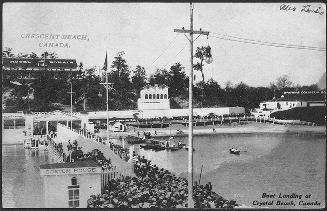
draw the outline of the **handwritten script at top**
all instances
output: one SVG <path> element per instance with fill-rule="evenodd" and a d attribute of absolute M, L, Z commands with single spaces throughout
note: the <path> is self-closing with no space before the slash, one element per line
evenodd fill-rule
<path fill-rule="evenodd" d="M 309 13 L 323 15 L 325 13 L 322 8 L 321 6 L 317 7 L 313 7 L 312 5 L 304 5 L 298 9 L 297 7 L 286 4 L 282 4 L 281 6 L 280 4 L 280 10 L 287 11 L 299 11 L 305 13 Z"/>

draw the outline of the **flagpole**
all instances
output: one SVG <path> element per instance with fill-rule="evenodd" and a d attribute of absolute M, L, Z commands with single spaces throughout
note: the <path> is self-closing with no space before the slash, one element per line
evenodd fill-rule
<path fill-rule="evenodd" d="M 106 67 L 106 91 L 107 107 L 107 135 L 106 133 L 107 137 L 107 143 L 109 143 L 109 97 L 108 93 L 109 95 L 108 90 L 108 72 Z M 106 65 L 107 63 L 107 55 L 106 57 Z"/>
<path fill-rule="evenodd" d="M 105 83 L 99 83 L 105 85 L 106 89 L 106 111 L 107 121 L 106 140 L 108 144 L 110 144 L 109 139 L 109 85 L 110 85 L 112 84 L 108 82 L 108 73 L 107 68 L 108 70 L 107 66 L 108 62 L 107 61 L 107 53 L 106 51 L 105 65 L 104 65 L 105 70 L 105 74 L 106 80 L 105 78 Z"/>

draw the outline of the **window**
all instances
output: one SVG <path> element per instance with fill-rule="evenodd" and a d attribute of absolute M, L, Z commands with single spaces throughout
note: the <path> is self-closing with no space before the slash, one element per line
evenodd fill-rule
<path fill-rule="evenodd" d="M 149 99 L 152 99 L 152 95 L 150 93 L 149 95 Z"/>
<path fill-rule="evenodd" d="M 167 94 L 164 94 L 164 99 L 167 99 Z"/>
<path fill-rule="evenodd" d="M 79 185 L 77 185 L 77 179 L 76 177 L 72 177 L 71 180 L 71 186 L 68 186 L 68 202 L 69 208 L 74 208 L 79 207 Z"/>
<path fill-rule="evenodd" d="M 77 185 L 77 181 L 76 177 L 72 177 L 71 182 L 72 186 L 73 186 Z"/>
<path fill-rule="evenodd" d="M 160 97 L 160 99 L 163 99 L 163 94 L 161 94 Z"/>
<path fill-rule="evenodd" d="M 154 100 L 156 95 L 154 94 L 153 94 L 153 98 Z"/>
<path fill-rule="evenodd" d="M 70 208 L 74 208 L 79 207 L 79 188 L 69 188 L 68 190 L 69 198 L 68 203 Z"/>
<path fill-rule="evenodd" d="M 160 99 L 160 95 L 158 93 L 157 95 L 157 99 Z"/>
<path fill-rule="evenodd" d="M 148 99 L 148 94 L 145 94 L 145 99 Z"/>

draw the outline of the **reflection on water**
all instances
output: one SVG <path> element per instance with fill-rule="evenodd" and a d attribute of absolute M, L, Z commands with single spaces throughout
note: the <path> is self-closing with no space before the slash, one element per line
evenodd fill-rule
<path fill-rule="evenodd" d="M 40 173 L 39 166 L 51 162 L 48 156 L 47 152 L 35 150 L 28 150 L 23 148 L 23 145 L 2 145 L 2 183 L 3 191 L 2 196 L 3 207 L 12 207 L 21 208 L 26 207 L 30 208 L 35 207 L 42 207 L 43 200 L 42 187 L 43 189 L 42 180 Z"/>
<path fill-rule="evenodd" d="M 203 164 L 201 183 L 212 181 L 214 191 L 229 199 L 234 199 L 241 204 L 252 205 L 254 200 L 261 200 L 262 193 L 277 194 L 310 194 L 313 201 L 317 200 L 321 203 L 320 207 L 324 207 L 325 191 L 325 137 L 315 137 L 284 134 L 224 134 L 226 135 L 194 136 L 194 161 L 195 179 L 197 180 Z M 2 149 L 3 207 L 42 207 L 42 182 L 39 172 L 39 165 L 51 162 L 47 152 L 28 150 L 24 150 L 22 145 L 4 145 Z M 134 150 L 160 167 L 165 168 L 177 174 L 184 176 L 187 171 L 187 151 L 183 149 L 175 152 L 165 151 L 156 152 L 140 149 L 137 145 Z M 229 154 L 228 149 L 232 147 L 238 148 L 242 151 L 240 156 Z M 187 144 L 187 137 L 177 138 Z M 293 208 L 302 208 L 296 206 Z"/>

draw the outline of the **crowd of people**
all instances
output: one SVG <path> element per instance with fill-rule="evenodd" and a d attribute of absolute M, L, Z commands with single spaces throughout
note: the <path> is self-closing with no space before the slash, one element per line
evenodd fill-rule
<path fill-rule="evenodd" d="M 113 166 L 110 158 L 108 159 L 106 159 L 102 152 L 100 150 L 96 149 L 92 150 L 92 151 L 85 154 L 83 154 L 83 156 L 82 160 L 93 160 L 100 164 L 103 170 L 110 170 Z"/>
<path fill-rule="evenodd" d="M 187 183 L 187 179 L 182 177 L 178 177 L 167 170 L 151 164 L 151 162 L 143 157 L 137 156 L 135 161 L 134 170 L 136 177 L 131 177 L 127 176 L 111 180 L 106 187 L 104 193 L 100 195 L 92 195 L 88 200 L 88 207 L 91 208 L 183 208 L 187 207 L 187 198 L 188 194 Z M 211 183 L 204 185 L 198 185 L 196 182 L 193 187 L 193 192 L 194 206 L 197 208 L 232 208 L 237 206 L 236 202 L 227 200 L 212 191 L 212 187 Z"/>
<path fill-rule="evenodd" d="M 63 147 L 62 143 L 57 143 L 59 144 L 55 143 L 54 142 L 54 147 L 58 153 L 59 152 L 61 155 L 63 152 Z"/>
<path fill-rule="evenodd" d="M 69 139 L 67 146 L 67 149 L 70 153 L 70 155 L 65 158 L 65 162 L 72 162 L 81 161 L 92 160 L 96 162 L 101 166 L 103 170 L 110 170 L 113 166 L 110 159 L 106 159 L 102 152 L 100 150 L 96 149 L 92 150 L 92 151 L 87 153 L 83 153 L 82 148 L 83 147 L 79 147 L 78 144 L 76 140 L 75 140 L 72 145 Z"/>
<path fill-rule="evenodd" d="M 111 143 L 110 144 L 110 149 L 122 159 L 125 161 L 128 161 L 129 159 L 129 150 L 124 148 L 121 146 L 117 144 Z"/>

